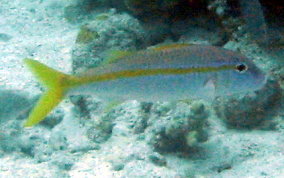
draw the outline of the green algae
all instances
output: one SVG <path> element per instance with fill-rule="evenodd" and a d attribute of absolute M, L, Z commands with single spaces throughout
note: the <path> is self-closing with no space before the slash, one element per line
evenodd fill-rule
<path fill-rule="evenodd" d="M 104 13 L 96 16 L 96 20 L 104 21 L 109 19 L 110 15 L 109 17 L 109 14 Z"/>
<path fill-rule="evenodd" d="M 98 38 L 99 38 L 99 34 L 95 31 L 90 30 L 85 24 L 84 26 L 82 26 L 77 36 L 76 43 L 79 43 L 84 44 L 89 43 Z"/>

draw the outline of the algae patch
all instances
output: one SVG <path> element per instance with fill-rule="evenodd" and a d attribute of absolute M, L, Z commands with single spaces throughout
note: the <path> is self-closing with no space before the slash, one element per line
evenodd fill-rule
<path fill-rule="evenodd" d="M 91 42 L 96 39 L 99 38 L 99 34 L 95 31 L 90 30 L 85 24 L 84 26 L 82 26 L 79 32 L 77 37 L 76 42 L 77 43 L 85 44 Z"/>

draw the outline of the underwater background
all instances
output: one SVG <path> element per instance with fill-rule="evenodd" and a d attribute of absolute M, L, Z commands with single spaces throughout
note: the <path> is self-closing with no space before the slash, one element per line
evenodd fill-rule
<path fill-rule="evenodd" d="M 275 0 L 104 0 L 1 0 L 0 11 L 0 178 L 21 177 L 63 177 L 134 178 L 138 177 L 185 178 L 212 178 L 257 177 L 280 178 L 284 176 L 284 1 Z M 23 124 L 31 110 L 45 89 L 38 82 L 23 63 L 23 58 L 32 58 L 65 73 L 74 74 L 102 65 L 110 49 L 131 51 L 144 50 L 153 46 L 175 43 L 201 44 L 217 46 L 238 52 L 246 56 L 267 74 L 267 83 L 258 91 L 215 98 L 214 101 L 194 100 L 163 102 L 140 102 L 131 100 L 105 108 L 103 98 L 89 95 L 79 95 L 68 97 L 41 123 L 30 128 L 24 128 Z"/>

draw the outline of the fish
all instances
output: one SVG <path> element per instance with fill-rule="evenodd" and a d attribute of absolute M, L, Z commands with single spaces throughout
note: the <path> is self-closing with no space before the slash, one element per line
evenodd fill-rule
<path fill-rule="evenodd" d="M 118 101 L 133 100 L 153 102 L 160 101 L 169 101 L 195 99 L 208 99 L 238 93 L 245 93 L 260 89 L 264 84 L 267 76 L 249 59 L 240 53 L 218 47 L 206 45 L 172 44 L 139 51 L 126 52 L 120 51 L 112 51 L 109 58 L 107 58 L 103 65 L 90 69 L 82 73 L 74 75 L 65 74 L 47 66 L 33 59 L 27 58 L 23 60 L 26 65 L 40 82 L 47 88 L 23 125 L 26 127 L 31 127 L 42 121 L 61 101 L 66 96 L 80 94 L 91 94 L 107 100 Z"/>

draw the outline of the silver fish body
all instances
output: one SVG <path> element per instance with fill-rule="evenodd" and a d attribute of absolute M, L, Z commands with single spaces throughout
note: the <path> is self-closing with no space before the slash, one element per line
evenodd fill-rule
<path fill-rule="evenodd" d="M 103 65 L 78 76 L 65 74 L 49 67 L 35 60 L 26 58 L 24 62 L 39 81 L 45 86 L 46 90 L 40 98 L 28 117 L 24 125 L 26 127 L 31 127 L 42 121 L 62 100 L 68 94 L 93 94 L 103 99 L 107 99 L 115 101 L 129 100 L 152 101 L 160 101 L 183 100 L 199 98 L 211 99 L 216 96 L 220 96 L 253 91 L 261 88 L 265 82 L 266 78 L 263 72 L 257 68 L 254 63 L 244 56 L 232 51 L 221 48 L 211 46 L 199 45 L 191 46 L 190 45 L 173 45 L 171 47 L 163 47 L 141 51 L 123 58 L 114 58 Z"/>
<path fill-rule="evenodd" d="M 75 88 L 70 90 L 69 94 L 82 93 L 94 94 L 101 98 L 107 98 L 117 100 L 124 100 L 157 101 L 184 100 L 183 99 L 211 98 L 217 96 L 230 95 L 235 93 L 239 93 L 253 91 L 262 87 L 265 82 L 265 75 L 251 60 L 236 52 L 213 46 L 199 45 L 193 45 L 184 47 L 160 50 L 149 50 L 143 51 L 116 61 L 112 63 L 104 65 L 82 75 L 82 77 L 96 75 L 98 76 L 108 74 L 115 75 L 119 72 L 128 72 L 143 71 L 140 75 L 128 75 L 98 82 L 92 82 Z M 150 75 L 149 71 L 163 69 L 161 73 Z M 238 71 L 236 67 L 242 65 L 246 67 L 245 71 Z M 176 72 L 166 72 L 175 68 Z M 178 72 L 186 69 L 187 72 Z"/>

